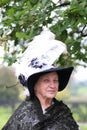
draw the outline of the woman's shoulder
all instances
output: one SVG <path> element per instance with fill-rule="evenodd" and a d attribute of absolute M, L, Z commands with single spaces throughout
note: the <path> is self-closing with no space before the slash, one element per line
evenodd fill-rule
<path fill-rule="evenodd" d="M 30 108 L 33 107 L 33 103 L 32 100 L 31 100 L 28 98 L 27 98 L 23 101 L 22 102 L 18 107 L 16 110 L 17 111 L 24 112 L 28 109 L 30 112 Z"/>
<path fill-rule="evenodd" d="M 9 130 L 11 127 L 11 130 L 13 129 L 17 129 L 18 125 L 23 125 L 21 124 L 26 122 L 26 119 L 29 119 L 31 113 L 32 107 L 31 109 L 32 105 L 32 101 L 30 100 L 24 100 L 18 107 L 9 119 L 6 124 L 4 128 L 2 129 L 5 130 Z"/>
<path fill-rule="evenodd" d="M 22 102 L 15 110 L 12 116 L 10 117 L 12 118 L 19 119 L 20 117 L 20 119 L 25 116 L 26 116 L 28 112 L 28 115 L 31 111 L 33 106 L 32 104 L 33 104 L 31 100 L 26 100 L 22 101 Z M 22 117 L 21 118 L 21 116 L 22 116 Z"/>
<path fill-rule="evenodd" d="M 65 111 L 63 110 L 68 111 L 71 113 L 71 111 L 68 105 L 61 100 L 60 101 L 56 99 L 54 99 L 55 104 L 57 105 L 59 109 Z"/>

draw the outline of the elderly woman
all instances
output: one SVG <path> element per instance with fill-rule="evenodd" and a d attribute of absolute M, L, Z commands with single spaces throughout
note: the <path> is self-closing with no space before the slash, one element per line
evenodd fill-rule
<path fill-rule="evenodd" d="M 2 130 L 78 130 L 78 126 L 74 119 L 70 110 L 62 101 L 58 101 L 55 97 L 58 91 L 61 91 L 66 87 L 73 69 L 73 67 L 63 68 L 54 68 L 56 67 L 35 73 L 28 77 L 27 83 L 27 87 L 28 87 L 30 93 L 30 97 L 25 100 L 19 107 L 12 116 Z"/>

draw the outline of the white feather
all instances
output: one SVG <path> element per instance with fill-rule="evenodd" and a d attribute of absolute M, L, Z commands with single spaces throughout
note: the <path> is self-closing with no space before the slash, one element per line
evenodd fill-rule
<path fill-rule="evenodd" d="M 45 69 L 51 67 L 55 60 L 59 58 L 62 53 L 67 53 L 67 49 L 65 44 L 62 42 L 58 40 L 55 40 L 55 35 L 48 29 L 44 30 L 43 30 L 40 35 L 36 36 L 33 40 L 34 41 L 30 42 L 28 47 L 23 54 L 20 61 L 21 70 L 20 72 L 26 76 L 27 76 L 27 77 L 33 73 L 44 70 Z"/>

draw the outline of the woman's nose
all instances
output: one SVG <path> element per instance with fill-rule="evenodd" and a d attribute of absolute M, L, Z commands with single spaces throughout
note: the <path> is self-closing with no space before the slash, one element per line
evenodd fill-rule
<path fill-rule="evenodd" d="M 52 87 L 56 86 L 55 85 L 54 81 L 50 81 L 50 86 Z"/>

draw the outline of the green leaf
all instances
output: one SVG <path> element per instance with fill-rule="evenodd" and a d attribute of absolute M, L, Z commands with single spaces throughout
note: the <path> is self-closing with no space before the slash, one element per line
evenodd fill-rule
<path fill-rule="evenodd" d="M 3 29 L 0 29 L 0 37 L 3 33 Z"/>
<path fill-rule="evenodd" d="M 32 7 L 32 6 L 30 2 L 31 1 L 27 1 L 27 3 L 26 3 L 30 10 Z"/>
<path fill-rule="evenodd" d="M 28 38 L 30 37 L 23 32 L 16 32 L 16 37 L 21 38 L 29 39 Z"/>
<path fill-rule="evenodd" d="M 10 8 L 7 13 L 8 13 L 9 16 L 14 16 L 14 9 L 12 8 Z"/>
<path fill-rule="evenodd" d="M 38 1 L 39 0 L 30 0 L 31 4 L 36 4 Z"/>
<path fill-rule="evenodd" d="M 0 7 L 4 6 L 5 4 L 9 3 L 10 0 L 0 0 Z"/>

